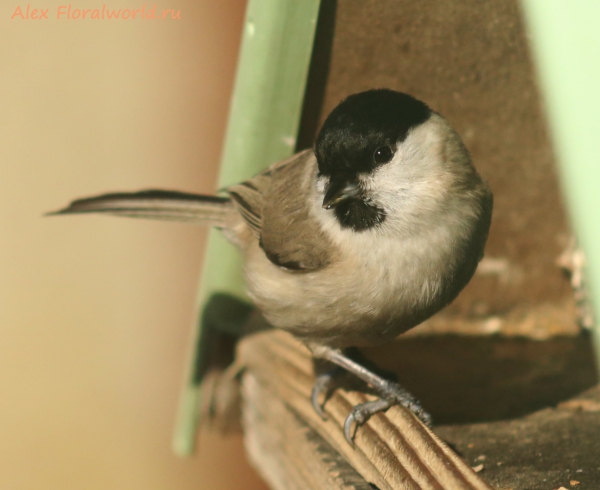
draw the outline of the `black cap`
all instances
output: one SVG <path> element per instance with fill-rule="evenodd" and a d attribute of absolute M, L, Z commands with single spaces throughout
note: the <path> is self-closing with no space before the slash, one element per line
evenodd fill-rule
<path fill-rule="evenodd" d="M 432 112 L 427 105 L 409 95 L 388 89 L 375 89 L 349 96 L 343 101 L 329 114 L 320 131 L 315 146 L 315 152 L 321 174 L 330 176 L 334 174 L 351 176 L 360 173 L 368 173 L 380 164 L 373 158 L 376 149 L 388 146 L 395 152 L 396 143 L 405 139 L 410 129 L 419 125 L 428 120 Z"/>

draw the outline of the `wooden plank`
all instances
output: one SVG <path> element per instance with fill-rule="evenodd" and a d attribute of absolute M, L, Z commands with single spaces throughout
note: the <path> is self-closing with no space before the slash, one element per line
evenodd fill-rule
<path fill-rule="evenodd" d="M 295 490 L 304 490 L 308 488 L 325 488 L 335 490 L 368 490 L 373 489 L 346 460 L 296 413 L 289 408 L 284 401 L 264 386 L 249 372 L 244 378 L 243 394 L 245 401 L 244 410 L 245 442 L 249 456 L 260 455 L 259 460 L 254 461 L 255 465 L 272 488 Z"/>
<path fill-rule="evenodd" d="M 299 342 L 285 332 L 269 331 L 247 336 L 238 346 L 238 365 L 243 366 L 244 422 L 249 456 L 258 469 L 275 489 L 295 488 L 291 481 L 301 481 L 305 488 L 345 488 L 343 482 L 333 486 L 328 459 L 313 453 L 305 427 L 310 427 L 336 454 L 335 461 L 344 460 L 367 482 L 381 489 L 436 490 L 488 490 L 492 488 L 431 431 L 411 413 L 402 407 L 392 407 L 385 413 L 377 414 L 356 431 L 354 448 L 345 441 L 342 428 L 344 421 L 352 406 L 375 398 L 361 391 L 336 390 L 325 405 L 327 420 L 322 420 L 314 411 L 310 402 L 310 394 L 314 381 L 313 364 L 309 351 Z"/>

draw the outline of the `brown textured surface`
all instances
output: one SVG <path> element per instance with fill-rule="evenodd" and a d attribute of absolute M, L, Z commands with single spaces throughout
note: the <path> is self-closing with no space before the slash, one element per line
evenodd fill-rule
<path fill-rule="evenodd" d="M 446 335 L 402 337 L 394 343 L 362 350 L 365 355 L 382 369 L 397 376 L 399 382 L 417 397 L 431 414 L 435 424 L 475 423 L 523 417 L 538 410 L 553 406 L 595 385 L 599 381 L 594 362 L 591 335 L 585 335 L 556 337 L 542 342 L 525 338 L 507 338 L 498 336 L 470 337 Z"/>
<path fill-rule="evenodd" d="M 554 490 L 560 487 L 569 488 L 594 489 L 600 488 L 600 465 L 597 460 L 600 449 L 600 387 L 595 387 L 587 392 L 554 408 L 550 408 L 518 420 L 463 426 L 448 426 L 436 428 L 435 432 L 448 443 L 472 466 L 482 466 L 480 475 L 500 490 Z"/>
<path fill-rule="evenodd" d="M 321 119 L 344 97 L 352 93 L 376 87 L 387 87 L 409 93 L 425 101 L 449 120 L 464 139 L 480 172 L 490 183 L 495 195 L 495 207 L 492 227 L 486 257 L 504 259 L 503 273 L 478 274 L 445 314 L 484 318 L 493 315 L 504 315 L 512 310 L 553 303 L 569 309 L 571 293 L 568 282 L 555 262 L 567 242 L 568 228 L 559 193 L 552 155 L 517 0 L 467 0 L 460 2 L 449 0 L 412 0 L 400 2 L 396 0 L 338 0 L 333 44 Z M 317 49 L 327 53 L 326 44 L 318 44 Z"/>

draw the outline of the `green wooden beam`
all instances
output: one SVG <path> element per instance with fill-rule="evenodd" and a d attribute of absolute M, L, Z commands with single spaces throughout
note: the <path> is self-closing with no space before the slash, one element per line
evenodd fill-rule
<path fill-rule="evenodd" d="M 522 5 L 531 36 L 531 42 L 559 166 L 562 186 L 574 230 L 587 257 L 587 273 L 592 301 L 596 312 L 600 312 L 600 30 L 598 23 L 600 16 L 600 2 L 581 0 L 523 0 Z M 596 357 L 600 362 L 600 334 L 596 325 L 595 337 Z"/>
<path fill-rule="evenodd" d="M 298 132 L 319 9 L 320 0 L 249 0 L 246 13 L 241 49 L 226 135 L 219 182 L 221 188 L 248 178 L 275 162 L 288 157 L 293 153 Z M 209 238 L 199 292 L 199 311 L 203 309 L 215 292 L 245 299 L 241 256 L 218 232 L 212 231 Z M 181 456 L 193 453 L 198 421 L 198 415 L 201 393 L 198 371 L 207 347 L 206 326 L 199 315 L 195 343 L 196 349 L 191 359 L 186 384 L 183 390 L 173 444 L 175 452 Z M 213 327 L 231 332 L 239 329 L 240 325 L 229 316 L 228 320 Z"/>

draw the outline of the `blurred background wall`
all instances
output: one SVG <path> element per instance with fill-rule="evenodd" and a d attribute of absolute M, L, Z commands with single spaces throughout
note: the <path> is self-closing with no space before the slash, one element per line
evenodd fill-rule
<path fill-rule="evenodd" d="M 245 0 L 159 0 L 156 8 L 180 11 L 180 19 L 148 20 L 55 19 L 60 6 L 70 3 L 52 0 L 31 3 L 30 9 L 48 9 L 48 20 L 25 20 L 15 13 L 19 6 L 25 16 L 28 3 L 2 1 L 0 20 L 0 489 L 194 489 L 265 488 L 244 460 L 240 438 L 203 434 L 197 457 L 179 460 L 171 452 L 171 437 L 194 308 L 194 299 L 206 230 L 178 224 L 97 217 L 42 217 L 43 213 L 61 207 L 73 198 L 109 191 L 157 187 L 209 193 L 213 192 L 232 84 L 245 5 Z M 140 9 L 144 3 L 133 0 L 107 0 L 108 9 Z M 71 9 L 101 9 L 104 2 L 80 0 Z"/>

